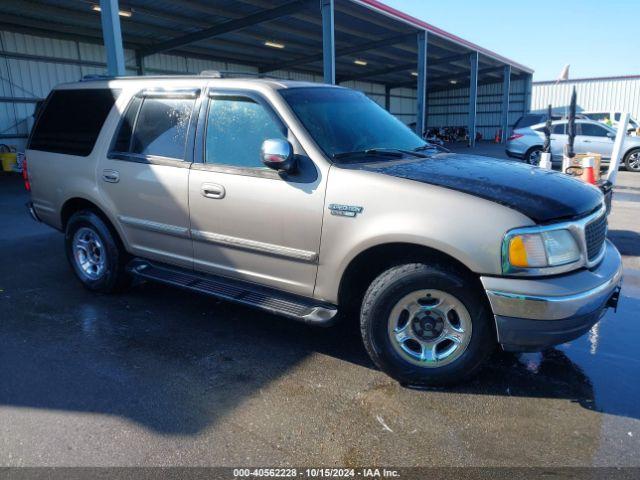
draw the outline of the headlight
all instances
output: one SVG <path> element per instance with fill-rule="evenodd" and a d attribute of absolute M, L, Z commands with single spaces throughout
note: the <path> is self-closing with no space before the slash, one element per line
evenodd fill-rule
<path fill-rule="evenodd" d="M 538 274 L 553 273 L 544 269 L 572 264 L 581 260 L 581 252 L 574 236 L 570 230 L 564 229 L 552 230 L 538 229 L 534 227 L 515 230 L 508 233 L 504 239 L 503 250 L 503 273 L 525 273 Z"/>

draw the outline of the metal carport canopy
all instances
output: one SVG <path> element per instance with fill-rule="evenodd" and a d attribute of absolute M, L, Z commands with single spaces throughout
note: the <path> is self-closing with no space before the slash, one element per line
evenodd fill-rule
<path fill-rule="evenodd" d="M 323 74 L 323 47 L 321 0 L 221 0 L 214 2 L 199 0 L 121 0 L 119 7 L 127 16 L 120 16 L 123 44 L 142 56 L 160 53 L 174 53 L 197 58 L 216 59 L 255 66 L 266 75 L 283 69 Z M 428 31 L 428 51 L 429 89 L 446 88 L 448 75 L 458 79 L 469 78 L 469 63 L 466 54 L 477 51 L 479 55 L 480 81 L 500 81 L 503 73 L 498 69 L 489 72 L 488 67 L 511 66 L 513 76 L 530 74 L 532 70 L 374 0 L 335 0 L 335 43 L 337 80 L 366 80 L 393 86 L 416 86 L 417 54 L 416 34 L 420 31 Z M 101 14 L 94 9 L 100 3 L 110 4 L 115 0 L 3 0 L 0 4 L 0 27 L 35 34 L 48 33 L 102 43 Z M 267 41 L 285 48 L 275 48 L 264 45 Z"/>
<path fill-rule="evenodd" d="M 527 83 L 526 95 L 530 95 L 531 69 L 374 0 L 166 0 L 19 0 L 1 0 L 0 5 L 0 29 L 87 42 L 105 44 L 109 73 L 122 75 L 129 68 L 144 74 L 145 59 L 163 54 L 174 54 L 188 58 L 214 60 L 257 68 L 260 74 L 281 77 L 292 71 L 323 75 L 326 82 L 333 83 L 361 80 L 386 86 L 387 99 L 394 88 L 417 89 L 418 109 L 416 127 L 420 133 L 425 128 L 428 106 L 427 93 L 463 86 L 469 86 L 469 131 L 475 131 L 478 84 L 503 83 L 505 112 L 509 110 L 508 80 L 525 79 Z M 121 46 L 131 52 L 126 59 Z M 21 54 L 2 52 L 5 57 Z M 153 73 L 164 73 L 155 68 Z"/>

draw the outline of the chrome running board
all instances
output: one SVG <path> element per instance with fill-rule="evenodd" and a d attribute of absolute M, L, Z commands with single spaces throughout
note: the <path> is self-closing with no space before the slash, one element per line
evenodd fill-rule
<path fill-rule="evenodd" d="M 129 264 L 126 270 L 134 276 L 143 279 L 171 285 L 260 309 L 310 324 L 327 326 L 333 323 L 337 313 L 336 305 L 327 304 L 305 297 L 280 292 L 276 290 L 250 283 L 224 277 L 198 273 L 177 267 L 157 264 L 141 259 L 134 259 Z"/>

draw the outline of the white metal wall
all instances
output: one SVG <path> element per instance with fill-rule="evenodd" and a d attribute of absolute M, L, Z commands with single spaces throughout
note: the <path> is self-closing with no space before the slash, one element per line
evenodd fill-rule
<path fill-rule="evenodd" d="M 104 69 L 101 65 L 105 58 L 102 46 L 71 41 L 39 37 L 4 31 L 0 31 L 0 97 L 0 142 L 16 147 L 21 152 L 32 124 L 32 116 L 36 102 L 44 98 L 55 85 L 62 83 L 76 81 L 86 75 L 103 73 Z M 126 51 L 127 58 L 133 58 L 133 52 Z M 128 73 L 135 74 L 135 69 L 130 69 Z"/>
<path fill-rule="evenodd" d="M 45 98 L 49 91 L 57 84 L 76 81 L 89 74 L 104 74 L 106 70 L 104 48 L 100 45 L 60 39 L 38 37 L 19 33 L 0 31 L 0 142 L 15 146 L 19 152 L 24 148 L 33 120 L 32 116 L 36 101 Z M 144 59 L 144 74 L 197 74 L 204 70 L 222 70 L 240 73 L 257 74 L 257 67 L 225 62 L 203 60 L 168 54 L 157 54 Z M 429 94 L 427 126 L 431 127 L 448 126 L 466 126 L 468 122 L 468 102 L 469 90 L 466 86 Z M 493 138 L 500 124 L 501 94 L 502 83 L 479 86 L 477 126 L 484 138 Z M 391 91 L 390 111 L 406 124 L 415 123 L 417 110 L 416 89 L 398 88 Z M 524 81 L 511 81 L 510 125 L 522 114 L 524 106 Z M 363 92 L 379 104 L 385 106 L 385 85 L 368 82 L 353 81 L 342 84 Z M 322 82 L 322 76 L 288 71 L 273 72 L 277 78 Z M 132 50 L 124 50 L 128 75 L 136 75 L 135 56 Z"/>
<path fill-rule="evenodd" d="M 32 116 L 36 102 L 46 97 L 50 90 L 57 84 L 76 81 L 86 75 L 106 73 L 104 46 L 68 40 L 40 37 L 0 30 L 0 142 L 16 147 L 18 151 L 23 150 L 33 121 Z M 197 74 L 204 70 L 218 70 L 254 74 L 258 72 L 256 67 L 225 62 L 212 61 L 167 54 L 157 54 L 144 59 L 144 74 Z M 396 89 L 393 93 L 390 110 L 406 123 L 414 122 L 416 113 L 415 90 L 407 89 Z M 368 82 L 347 82 L 345 86 L 361 90 L 381 105 L 385 105 L 385 86 Z M 322 76 L 288 71 L 278 71 L 271 75 L 284 79 L 322 82 Z M 136 75 L 135 56 L 132 50 L 124 50 L 128 75 Z"/>
<path fill-rule="evenodd" d="M 636 118 L 640 118 L 640 78 L 631 77 L 627 78 L 619 78 L 574 80 L 564 81 L 557 84 L 549 82 L 539 83 L 533 83 L 532 96 L 532 111 L 540 111 L 546 109 L 550 103 L 555 110 L 564 112 L 569 103 L 572 90 L 575 85 L 577 96 L 578 111 L 625 112 L 629 112 Z"/>

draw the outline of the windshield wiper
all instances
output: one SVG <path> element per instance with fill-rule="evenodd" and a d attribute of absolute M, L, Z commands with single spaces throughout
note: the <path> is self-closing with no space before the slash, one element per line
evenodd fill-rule
<path fill-rule="evenodd" d="M 335 159 L 340 159 L 357 156 L 382 156 L 400 158 L 406 155 L 409 155 L 422 157 L 425 156 L 417 153 L 418 152 L 399 149 L 389 148 L 371 148 L 371 149 L 349 152 L 344 152 L 335 154 L 331 157 Z"/>
<path fill-rule="evenodd" d="M 414 152 L 419 152 L 429 150 L 440 150 L 446 153 L 451 153 L 449 152 L 451 151 L 446 148 L 439 145 L 428 143 L 424 145 L 416 148 L 415 150 L 414 148 Z"/>

